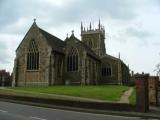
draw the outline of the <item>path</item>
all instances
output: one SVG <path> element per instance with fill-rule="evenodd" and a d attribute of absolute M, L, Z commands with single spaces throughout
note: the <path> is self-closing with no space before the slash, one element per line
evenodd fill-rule
<path fill-rule="evenodd" d="M 121 103 L 129 103 L 129 97 L 131 94 L 133 90 L 133 87 L 130 87 L 129 90 L 125 91 L 121 97 L 120 101 L 118 102 Z"/>

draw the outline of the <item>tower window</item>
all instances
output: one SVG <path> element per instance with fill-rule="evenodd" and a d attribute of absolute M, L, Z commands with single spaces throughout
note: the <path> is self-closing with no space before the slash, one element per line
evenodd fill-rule
<path fill-rule="evenodd" d="M 39 68 L 39 53 L 38 46 L 35 41 L 36 40 L 32 40 L 29 45 L 27 53 L 27 70 L 38 70 Z"/>
<path fill-rule="evenodd" d="M 93 44 L 91 40 L 88 42 L 88 43 L 91 49 L 93 46 Z"/>
<path fill-rule="evenodd" d="M 67 58 L 67 71 L 78 71 L 78 53 L 77 49 L 72 47 L 68 53 Z"/>

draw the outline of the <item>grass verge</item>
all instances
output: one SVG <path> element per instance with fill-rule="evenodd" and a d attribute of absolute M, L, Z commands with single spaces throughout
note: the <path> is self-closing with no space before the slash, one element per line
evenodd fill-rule
<path fill-rule="evenodd" d="M 135 86 L 129 98 L 130 103 L 132 104 L 136 104 L 136 89 Z"/>
<path fill-rule="evenodd" d="M 64 95 L 78 97 L 94 99 L 104 100 L 113 101 L 119 101 L 121 96 L 122 95 L 124 91 L 128 90 L 129 88 L 128 86 L 110 85 L 104 85 L 102 86 L 52 86 L 40 87 L 36 86 L 32 87 L 18 87 L 10 88 L 10 89 L 18 91 L 26 91 L 36 93 L 45 93 L 46 95 L 49 94 Z"/>

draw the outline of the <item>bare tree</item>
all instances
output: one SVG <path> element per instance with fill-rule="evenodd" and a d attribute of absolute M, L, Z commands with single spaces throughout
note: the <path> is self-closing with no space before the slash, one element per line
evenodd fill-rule
<path fill-rule="evenodd" d="M 160 63 L 156 65 L 156 69 L 153 71 L 156 71 L 158 76 L 160 76 Z"/>

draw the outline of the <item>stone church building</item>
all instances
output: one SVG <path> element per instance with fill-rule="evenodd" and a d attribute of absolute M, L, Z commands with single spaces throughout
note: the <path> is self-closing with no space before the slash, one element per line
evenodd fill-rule
<path fill-rule="evenodd" d="M 81 40 L 76 38 L 73 31 L 70 37 L 67 36 L 65 40 L 62 40 L 53 35 L 49 33 L 37 26 L 35 20 L 33 24 L 16 50 L 16 57 L 14 62 L 13 77 L 13 86 L 18 86 L 41 85 L 46 85 L 69 84 L 80 84 L 84 85 L 107 84 L 127 84 L 129 80 L 129 69 L 120 58 L 113 57 L 113 56 L 106 54 L 105 41 L 105 30 L 102 26 L 99 20 L 98 29 L 93 29 L 90 24 L 89 29 L 85 29 L 81 23 Z"/>

